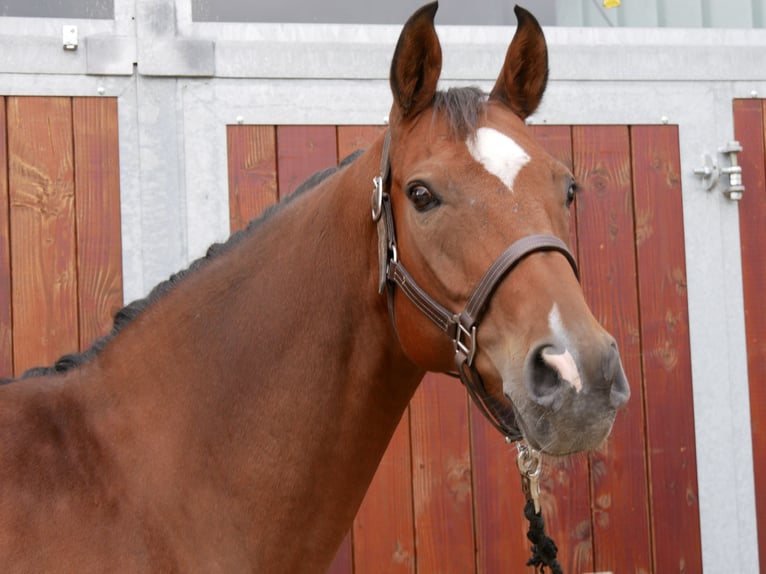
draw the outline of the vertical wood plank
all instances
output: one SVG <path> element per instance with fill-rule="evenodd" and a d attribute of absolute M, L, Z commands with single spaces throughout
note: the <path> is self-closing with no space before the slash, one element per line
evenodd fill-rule
<path fill-rule="evenodd" d="M 482 574 L 507 571 L 512 564 L 520 571 L 530 556 L 530 544 L 526 537 L 528 526 L 523 513 L 525 498 L 521 490 L 520 478 L 516 464 L 517 452 L 515 446 L 506 444 L 500 433 L 488 423 L 476 407 L 472 404 L 470 412 L 473 484 L 476 539 L 476 572 Z M 546 499 L 546 521 L 548 507 Z"/>
<path fill-rule="evenodd" d="M 416 526 L 416 571 L 469 574 L 475 571 L 470 448 L 467 396 L 463 387 L 456 381 L 443 375 L 427 374 L 410 404 L 413 470 L 413 496 Z"/>
<path fill-rule="evenodd" d="M 6 98 L 0 95 L 0 379 L 13 376 L 12 320 L 11 297 L 10 231 L 9 226 L 9 197 L 7 168 L 8 164 L 8 152 L 6 134 Z"/>
<path fill-rule="evenodd" d="M 72 112 L 70 99 L 57 97 L 10 97 L 8 101 L 8 126 L 11 252 L 13 275 L 12 294 L 14 341 L 14 362 L 16 373 L 41 364 L 51 365 L 60 355 L 78 350 L 76 254 L 72 136 Z"/>
<path fill-rule="evenodd" d="M 528 128 L 537 141 L 546 151 L 563 164 L 574 173 L 571 126 L 561 125 L 531 125 Z M 577 212 L 574 205 L 570 212 L 570 235 L 569 240 L 574 255 L 577 256 L 577 224 L 576 222 Z M 575 203 L 577 199 L 575 196 Z"/>
<path fill-rule="evenodd" d="M 643 369 L 644 373 L 651 504 L 656 572 L 698 572 L 702 570 L 689 337 L 680 164 L 677 126 L 638 126 L 631 129 L 634 200 Z"/>
<path fill-rule="evenodd" d="M 385 453 L 358 513 L 353 526 L 353 545 L 354 571 L 358 574 L 414 574 L 415 562 L 414 519 L 413 514 L 409 420 L 409 409 L 404 414 Z M 339 161 L 359 149 L 368 149 L 384 130 L 386 126 L 337 126 L 338 157 Z"/>
<path fill-rule="evenodd" d="M 582 285 L 589 305 L 596 318 L 616 339 L 624 368 L 631 386 L 632 396 L 626 408 L 619 413 L 610 437 L 604 446 L 590 455 L 591 475 L 591 503 L 593 516 L 594 570 L 599 571 L 651 572 L 650 526 L 647 508 L 648 491 L 643 430 L 644 422 L 642 377 L 640 355 L 638 297 L 636 279 L 634 219 L 631 184 L 631 158 L 628 126 L 575 126 L 573 130 L 575 174 L 582 188 L 577 200 L 577 224 Z"/>
<path fill-rule="evenodd" d="M 472 457 L 473 463 L 476 525 L 477 571 L 488 574 L 507 570 L 508 565 L 523 565 L 530 556 L 530 544 L 526 537 L 527 525 L 523 515 L 524 500 L 516 465 L 516 449 L 506 445 L 495 429 L 486 423 L 479 411 L 472 407 L 471 418 Z M 557 459 L 546 459 L 542 483 L 542 505 L 548 531 L 559 547 L 559 559 L 565 571 L 586 571 L 592 569 L 587 457 L 572 457 Z M 567 126 L 530 126 L 531 133 L 547 151 L 572 169 L 571 129 Z M 576 247 L 575 214 L 573 209 L 570 242 Z"/>
<path fill-rule="evenodd" d="M 403 418 L 396 430 L 376 473 L 355 520 L 353 530 L 354 554 L 354 573 L 359 574 L 415 574 L 415 544 L 409 424 L 409 411 L 405 411 Z"/>
<path fill-rule="evenodd" d="M 114 314 L 123 306 L 119 153 L 117 98 L 96 98 L 75 98 L 72 103 L 73 109 L 74 151 L 76 205 L 79 312 L 79 336 L 81 349 L 88 348 L 95 339 L 108 333 L 111 329 Z"/>
<path fill-rule="evenodd" d="M 230 230 L 234 232 L 245 228 L 250 220 L 258 216 L 278 199 L 277 184 L 276 127 L 268 125 L 229 125 L 227 131 L 230 221 Z"/>
<path fill-rule="evenodd" d="M 766 241 L 766 100 L 747 99 L 734 101 L 734 118 L 735 138 L 742 144 L 743 150 L 739 155 L 745 192 L 739 206 L 739 217 L 741 245 L 743 292 L 744 297 L 752 439 L 758 541 L 760 550 L 760 572 L 766 572 L 766 390 L 763 383 L 766 379 L 766 302 L 763 297 L 766 292 L 766 267 L 763 256 L 763 246 Z"/>
<path fill-rule="evenodd" d="M 278 182 L 279 195 L 280 199 L 291 193 L 310 176 L 319 171 L 337 165 L 337 143 L 335 126 L 307 126 L 278 126 L 277 134 Z"/>
<path fill-rule="evenodd" d="M 548 458 L 541 481 L 542 489 L 542 503 L 548 531 L 559 546 L 559 559 L 565 571 L 582 572 L 593 570 L 593 549 L 589 489 L 589 468 L 587 455 L 562 458 Z M 532 126 L 532 132 L 545 149 L 574 172 L 572 129 L 568 126 Z M 577 233 L 577 212 L 576 203 L 571 212 L 570 229 L 570 243 L 576 255 L 579 239 Z"/>

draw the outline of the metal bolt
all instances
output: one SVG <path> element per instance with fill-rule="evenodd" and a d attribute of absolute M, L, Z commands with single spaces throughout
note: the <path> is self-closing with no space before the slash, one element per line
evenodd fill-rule
<path fill-rule="evenodd" d="M 98 86 L 97 88 L 97 92 L 98 94 L 103 96 L 104 95 L 106 90 L 105 89 L 103 86 Z"/>
<path fill-rule="evenodd" d="M 664 116 L 661 116 L 660 120 L 663 125 L 667 125 L 669 123 L 669 119 L 667 116 L 663 115 Z"/>
<path fill-rule="evenodd" d="M 383 125 L 389 125 L 389 118 L 388 116 L 384 116 L 382 122 L 383 120 Z"/>
<path fill-rule="evenodd" d="M 755 90 L 751 90 L 750 93 L 750 97 L 755 98 L 759 97 L 758 96 L 758 92 Z"/>
<path fill-rule="evenodd" d="M 242 125 L 244 122 L 244 118 L 242 115 L 238 115 L 236 118 L 236 123 L 240 125 Z"/>

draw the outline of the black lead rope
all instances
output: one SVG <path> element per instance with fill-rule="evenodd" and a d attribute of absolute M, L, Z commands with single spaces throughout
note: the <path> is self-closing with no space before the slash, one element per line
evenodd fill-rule
<path fill-rule="evenodd" d="M 529 523 L 527 538 L 532 544 L 531 550 L 532 554 L 526 565 L 534 567 L 536 572 L 544 573 L 546 567 L 550 568 L 552 574 L 563 574 L 563 570 L 557 559 L 558 548 L 555 542 L 545 533 L 545 525 L 540 506 L 540 493 L 539 482 L 542 469 L 542 457 L 540 452 L 523 443 L 517 443 L 517 465 L 521 476 L 522 490 L 526 499 L 524 514 Z M 508 443 L 512 440 L 507 438 Z"/>
<path fill-rule="evenodd" d="M 558 549 L 555 543 L 545 532 L 545 527 L 544 520 L 540 511 L 535 511 L 534 501 L 528 500 L 525 505 L 524 510 L 525 516 L 529 522 L 529 529 L 527 533 L 527 538 L 532 544 L 531 550 L 532 554 L 531 558 L 527 561 L 526 565 L 534 567 L 537 572 L 544 573 L 546 566 L 550 568 L 552 574 L 563 574 L 563 570 L 557 559 L 557 553 Z"/>

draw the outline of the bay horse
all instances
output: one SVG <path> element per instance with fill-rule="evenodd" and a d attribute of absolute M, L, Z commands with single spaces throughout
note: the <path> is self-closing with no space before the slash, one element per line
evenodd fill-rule
<path fill-rule="evenodd" d="M 575 186 L 570 172 L 541 149 L 525 128 L 524 119 L 537 109 L 547 82 L 547 50 L 542 30 L 531 14 L 517 7 L 518 25 L 495 86 L 488 95 L 472 87 L 437 91 L 442 53 L 434 27 L 436 2 L 416 11 L 403 28 L 392 59 L 390 81 L 393 98 L 389 129 L 371 148 L 275 208 L 116 316 L 113 332 L 84 352 L 0 386 L 0 564 L 3 572 L 319 572 L 327 568 L 350 525 L 400 417 L 426 371 L 458 372 L 473 396 L 502 431 L 554 456 L 594 448 L 603 441 L 630 393 L 614 339 L 596 322 L 585 302 L 566 241 Z"/>

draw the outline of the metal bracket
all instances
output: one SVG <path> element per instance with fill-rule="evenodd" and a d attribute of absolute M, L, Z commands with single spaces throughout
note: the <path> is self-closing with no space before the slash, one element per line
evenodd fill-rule
<path fill-rule="evenodd" d="M 694 173 L 700 176 L 706 190 L 709 191 L 716 185 L 720 176 L 720 172 L 717 164 L 709 154 L 705 153 L 702 157 L 704 162 L 702 166 L 694 169 Z"/>
<path fill-rule="evenodd" d="M 730 199 L 736 201 L 741 200 L 745 189 L 742 183 L 742 168 L 738 164 L 737 154 L 743 150 L 739 142 L 734 140 L 727 143 L 727 145 L 718 149 L 719 153 L 729 156 L 729 160 L 730 166 L 726 168 L 721 168 L 721 173 L 729 176 L 729 186 L 722 192 Z"/>
<path fill-rule="evenodd" d="M 77 50 L 78 44 L 78 29 L 76 25 L 71 25 L 67 24 L 62 27 L 62 41 L 63 49 L 69 51 L 73 51 Z"/>
<path fill-rule="evenodd" d="M 742 170 L 738 163 L 737 154 L 743 150 L 738 141 L 730 141 L 724 146 L 718 149 L 718 153 L 724 157 L 728 157 L 729 163 L 729 167 L 719 167 L 718 163 L 707 153 L 702 155 L 703 165 L 693 170 L 701 179 L 703 185 L 707 191 L 712 190 L 719 182 L 722 176 L 728 176 L 728 182 L 724 181 L 726 188 L 722 191 L 726 197 L 734 201 L 738 201 L 742 199 L 744 188 L 742 181 Z"/>

